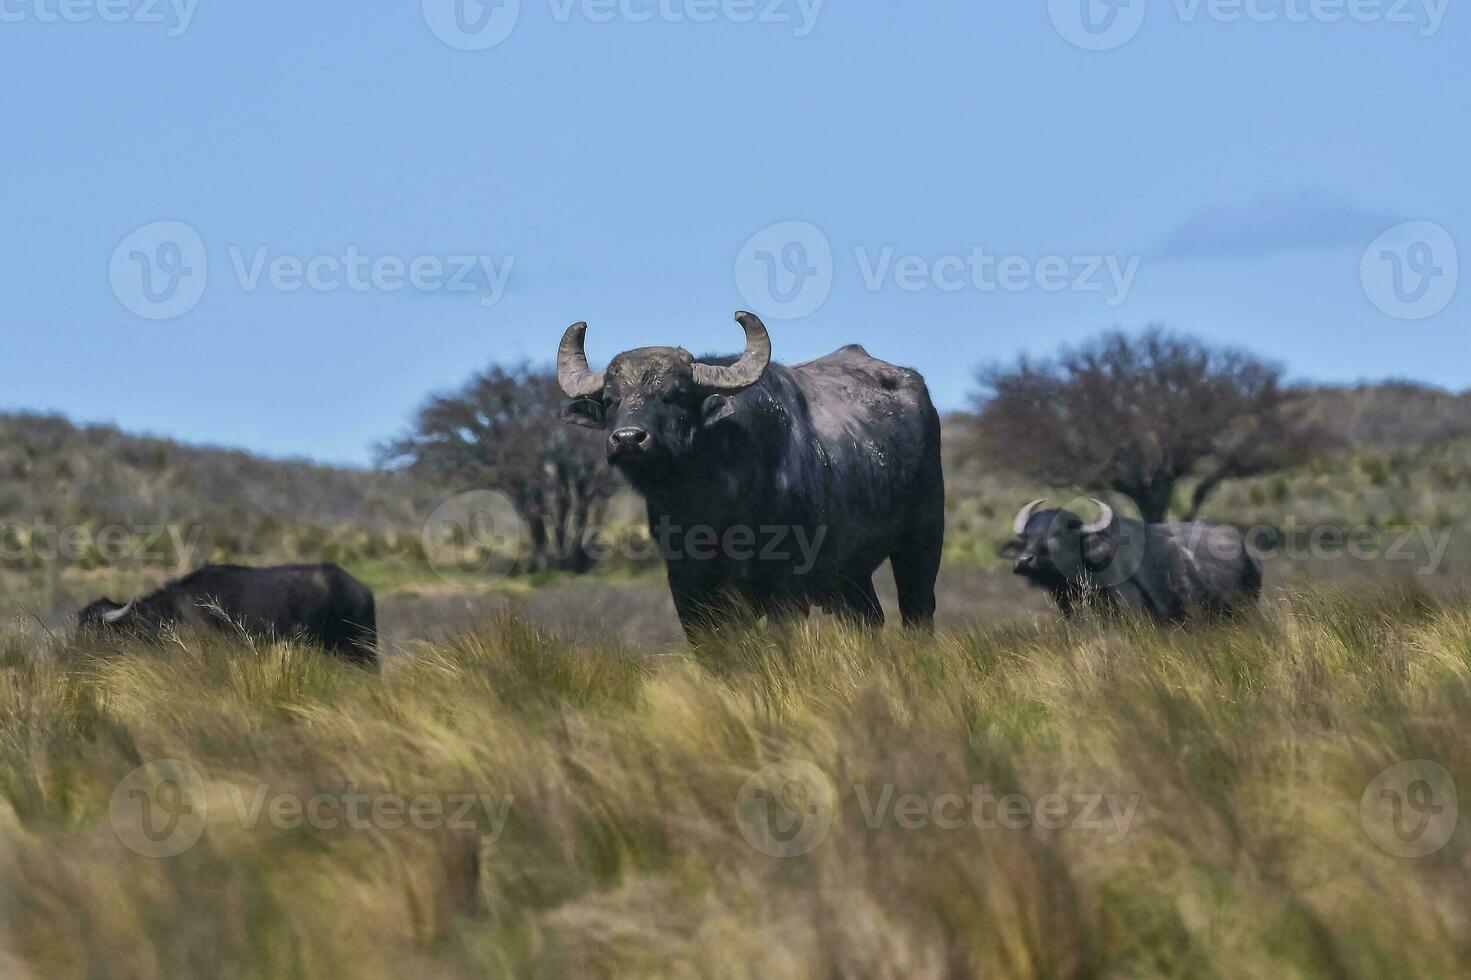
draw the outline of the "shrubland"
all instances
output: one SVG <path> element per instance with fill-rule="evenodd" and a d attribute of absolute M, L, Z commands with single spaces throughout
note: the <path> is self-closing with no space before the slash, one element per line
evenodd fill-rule
<path fill-rule="evenodd" d="M 1434 760 L 1454 786 L 1471 786 L 1471 602 L 1415 589 L 1327 589 L 1277 595 L 1253 618 L 1177 631 L 1137 622 L 1031 620 L 945 631 L 933 638 L 848 631 L 831 623 L 733 628 L 686 648 L 647 651 L 593 638 L 574 642 L 505 615 L 400 650 L 376 676 L 298 647 L 183 633 L 159 649 L 9 633 L 0 647 L 0 973 L 13 978 L 111 977 L 962 976 L 1460 976 L 1471 953 L 1471 840 L 1444 783 L 1380 802 L 1381 773 L 1406 760 Z M 131 771 L 168 759 L 198 775 L 187 798 L 158 796 L 158 807 L 200 806 L 207 815 L 196 843 L 174 856 L 139 854 Z M 417 826 L 399 813 L 328 827 L 271 818 L 270 800 L 483 797 L 466 824 Z M 802 778 L 769 781 L 795 763 Z M 1430 853 L 1407 856 L 1427 834 Z"/>

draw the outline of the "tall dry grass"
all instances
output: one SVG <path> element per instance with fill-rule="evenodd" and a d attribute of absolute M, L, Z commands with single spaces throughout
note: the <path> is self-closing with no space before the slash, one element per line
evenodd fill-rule
<path fill-rule="evenodd" d="M 567 643 L 506 617 L 406 651 L 375 676 L 289 644 L 253 646 L 188 635 L 159 649 L 91 647 L 12 633 L 0 645 L 0 975 L 16 978 L 714 976 L 814 977 L 1459 976 L 1471 957 L 1471 837 L 1460 827 L 1440 850 L 1416 859 L 1387 854 L 1366 833 L 1359 800 L 1379 772 L 1401 760 L 1432 759 L 1471 788 L 1471 603 L 1404 591 L 1328 592 L 1284 598 L 1250 621 L 1168 632 L 1139 623 L 1031 623 L 918 637 L 850 633 L 824 624 L 735 630 L 688 651 L 654 654 L 598 642 Z M 508 807 L 502 827 L 482 809 L 471 828 L 244 826 L 237 807 L 265 794 L 483 794 Z M 173 858 L 140 856 L 123 843 L 108 814 L 115 787 L 139 764 L 178 759 L 199 772 L 209 821 L 197 844 Z M 752 843 L 751 809 L 737 809 L 749 776 L 785 759 L 812 763 L 825 784 L 783 788 L 783 807 L 830 803 L 831 826 L 805 855 L 774 857 Z M 1062 826 L 1008 829 L 902 811 L 905 793 L 921 808 L 982 785 L 996 797 L 1134 800 L 1131 819 L 1089 823 L 1072 803 Z"/>

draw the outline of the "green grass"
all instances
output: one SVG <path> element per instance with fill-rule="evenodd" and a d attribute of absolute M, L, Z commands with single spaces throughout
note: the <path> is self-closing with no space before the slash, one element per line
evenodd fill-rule
<path fill-rule="evenodd" d="M 1423 858 L 1397 857 L 1378 849 L 1360 820 L 1360 796 L 1388 765 L 1428 758 L 1471 788 L 1471 604 L 1408 591 L 1329 591 L 1280 599 L 1252 620 L 1184 632 L 1138 624 L 1012 625 L 919 639 L 891 631 L 872 637 L 823 625 L 735 631 L 687 651 L 654 655 L 605 643 L 567 644 L 513 619 L 490 620 L 440 645 L 417 644 L 375 676 L 290 644 L 254 646 L 187 634 L 159 649 L 79 646 L 13 631 L 0 641 L 0 976 L 17 977 L 935 976 L 1457 976 L 1471 957 L 1466 830 Z M 236 809 L 263 788 L 265 796 L 485 794 L 508 809 L 503 827 L 483 808 L 467 828 L 245 826 Z M 210 817 L 198 843 L 175 857 L 144 857 L 125 847 L 108 815 L 115 787 L 139 764 L 178 759 L 197 770 Z M 782 759 L 813 763 L 825 784 L 806 787 L 832 826 L 808 854 L 776 858 L 749 843 L 752 809 L 737 810 L 747 777 Z M 1132 818 L 1092 827 L 1075 804 L 1052 829 L 944 825 L 900 806 L 930 807 L 982 784 L 997 798 L 1104 797 Z"/>

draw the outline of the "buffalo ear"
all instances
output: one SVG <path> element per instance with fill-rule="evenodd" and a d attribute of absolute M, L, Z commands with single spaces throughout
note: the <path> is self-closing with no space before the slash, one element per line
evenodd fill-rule
<path fill-rule="evenodd" d="M 569 403 L 560 410 L 559 416 L 564 423 L 592 429 L 606 429 L 605 409 L 601 401 L 593 398 L 580 398 Z"/>
<path fill-rule="evenodd" d="M 721 394 L 713 394 L 706 398 L 701 409 L 701 424 L 705 427 L 713 426 L 734 414 L 734 404 L 730 398 Z"/>
<path fill-rule="evenodd" d="M 1110 564 L 1117 550 L 1117 543 L 1112 534 L 1105 532 L 1086 535 L 1083 540 L 1083 557 L 1087 566 L 1095 570 L 1105 568 Z"/>
<path fill-rule="evenodd" d="M 1023 542 L 1019 539 L 1014 538 L 1003 543 L 997 550 L 998 557 L 1009 560 L 1013 560 L 1019 556 L 1023 549 Z"/>

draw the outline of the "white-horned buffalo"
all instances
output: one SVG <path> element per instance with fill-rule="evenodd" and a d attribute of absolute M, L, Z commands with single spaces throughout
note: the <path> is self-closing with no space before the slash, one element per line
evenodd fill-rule
<path fill-rule="evenodd" d="M 1066 617 L 1081 605 L 1095 601 L 1105 609 L 1138 610 L 1162 622 L 1179 622 L 1198 615 L 1217 615 L 1250 608 L 1259 600 L 1262 584 L 1262 567 L 1249 550 L 1244 536 L 1234 528 L 1203 523 L 1145 524 L 1117 516 L 1108 505 L 1095 499 L 1100 515 L 1089 523 L 1070 510 L 1039 509 L 1045 500 L 1032 501 L 1017 514 L 1012 530 L 1017 537 L 1002 549 L 1003 556 L 1013 558 L 1015 573 L 1048 590 Z"/>
<path fill-rule="evenodd" d="M 768 330 L 754 314 L 737 313 L 747 344 L 739 357 L 698 360 L 682 347 L 649 347 L 618 353 L 604 371 L 591 371 L 584 350 L 585 322 L 567 328 L 558 352 L 558 379 L 570 399 L 562 417 L 571 424 L 607 430 L 607 457 L 646 501 L 651 536 L 664 556 L 673 600 L 687 635 L 701 625 L 716 625 L 741 605 L 760 613 L 805 615 L 813 604 L 863 624 L 883 624 L 871 576 L 886 558 L 892 563 L 904 625 L 929 628 L 945 523 L 939 420 L 921 375 L 874 358 L 856 344 L 794 367 L 772 363 Z"/>
<path fill-rule="evenodd" d="M 103 598 L 88 605 L 77 614 L 81 630 L 111 630 L 155 638 L 164 627 L 197 623 L 229 633 L 239 630 L 268 639 L 305 639 L 357 663 L 373 665 L 377 663 L 375 602 L 372 590 L 333 563 L 254 568 L 232 565 L 207 565 L 150 593 L 122 604 Z"/>

